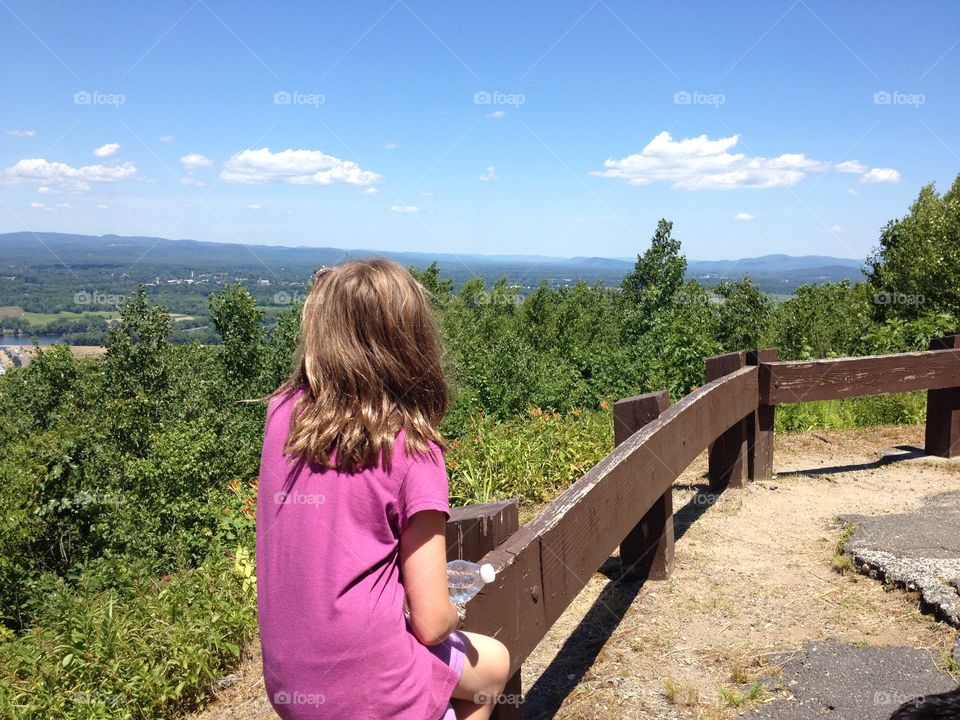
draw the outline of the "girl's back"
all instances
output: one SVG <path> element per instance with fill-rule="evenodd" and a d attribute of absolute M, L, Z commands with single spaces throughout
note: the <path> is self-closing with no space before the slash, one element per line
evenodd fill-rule
<path fill-rule="evenodd" d="M 275 397 L 269 404 L 261 467 L 257 513 L 258 604 L 266 688 L 273 705 L 283 718 L 428 718 L 441 716 L 459 675 L 407 632 L 403 611 L 404 593 L 397 560 L 399 538 L 413 512 L 429 509 L 449 512 L 447 482 L 441 451 L 433 443 L 431 455 L 409 456 L 404 450 L 404 431 L 397 436 L 389 472 L 379 466 L 351 473 L 316 467 L 283 454 L 293 409 L 300 392 Z"/>

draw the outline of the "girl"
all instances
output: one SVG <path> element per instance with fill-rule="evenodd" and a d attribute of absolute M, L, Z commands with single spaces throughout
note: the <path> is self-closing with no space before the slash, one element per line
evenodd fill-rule
<path fill-rule="evenodd" d="M 360 718 L 370 720 L 486 719 L 506 682 L 509 663 L 506 647 L 490 637 L 455 630 L 458 612 L 449 599 L 446 580 L 445 521 L 449 511 L 443 442 L 436 428 L 447 408 L 448 392 L 442 371 L 440 338 L 425 291 L 403 267 L 384 259 L 351 261 L 317 272 L 303 309 L 300 342 L 290 377 L 273 395 L 268 406 L 257 503 L 257 567 L 259 619 L 266 689 L 274 709 L 285 720 L 324 718 Z M 409 621 L 403 616 L 404 599 L 409 607 Z"/>

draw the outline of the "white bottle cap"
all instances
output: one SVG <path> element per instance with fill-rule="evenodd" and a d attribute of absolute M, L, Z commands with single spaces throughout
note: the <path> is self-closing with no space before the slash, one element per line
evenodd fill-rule
<path fill-rule="evenodd" d="M 494 581 L 496 577 L 495 568 L 490 564 L 482 564 L 479 571 L 480 576 L 484 583 L 490 583 Z"/>

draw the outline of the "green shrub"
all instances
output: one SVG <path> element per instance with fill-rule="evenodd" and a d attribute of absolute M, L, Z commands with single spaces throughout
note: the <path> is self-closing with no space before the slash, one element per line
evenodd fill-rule
<path fill-rule="evenodd" d="M 217 550 L 202 565 L 162 578 L 151 577 L 148 569 L 138 568 L 128 560 L 93 568 L 73 586 L 54 576 L 46 577 L 46 597 L 35 626 L 19 637 L 0 644 L 0 715 L 25 720 L 90 720 L 96 718 L 173 718 L 200 705 L 209 694 L 208 685 L 237 664 L 243 643 L 252 638 L 256 625 L 254 589 L 249 583 L 242 556 Z M 105 574 L 114 576 L 105 583 Z"/>
<path fill-rule="evenodd" d="M 459 505 L 515 497 L 531 503 L 538 503 L 552 498 L 555 493 L 580 477 L 613 448 L 612 415 L 608 409 L 584 410 L 575 409 L 565 414 L 544 411 L 534 407 L 526 416 L 499 423 L 489 416 L 482 415 L 472 418 L 463 435 L 451 442 L 447 458 L 450 480 L 450 504 Z"/>
<path fill-rule="evenodd" d="M 922 392 L 907 393 L 851 398 L 784 405 L 777 408 L 775 419 L 775 432 L 795 432 L 819 429 L 845 429 L 887 424 L 917 424 L 925 422 L 926 412 L 926 394 Z"/>

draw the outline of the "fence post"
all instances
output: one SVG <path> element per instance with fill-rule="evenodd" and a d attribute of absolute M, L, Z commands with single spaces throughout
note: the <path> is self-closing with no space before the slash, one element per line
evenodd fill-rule
<path fill-rule="evenodd" d="M 668 489 L 620 543 L 620 554 L 623 577 L 629 580 L 660 580 L 668 578 L 674 565 L 674 539 L 672 489 Z M 619 400 L 614 405 L 615 444 L 619 445 L 646 424 L 656 419 L 669 405 L 669 391 L 662 390 Z"/>
<path fill-rule="evenodd" d="M 960 387 L 927 390 L 927 415 L 925 433 L 925 450 L 926 454 L 949 458 L 960 455 Z M 957 334 L 931 340 L 929 350 L 960 349 L 960 335 Z"/>
<path fill-rule="evenodd" d="M 751 481 L 770 480 L 773 474 L 773 457 L 775 406 L 760 403 L 748 421 L 747 425 L 748 435 L 748 476 Z M 764 372 L 763 363 L 777 361 L 778 349 L 762 349 L 747 352 L 747 364 L 759 366 L 759 382 L 761 386 L 767 379 L 768 372 Z"/>
<path fill-rule="evenodd" d="M 747 482 L 749 472 L 748 449 L 748 428 L 753 418 L 749 416 L 731 427 L 709 445 L 708 474 L 711 488 L 716 489 L 727 487 L 740 488 Z M 747 365 L 747 354 L 744 350 L 706 358 L 706 381 L 709 382 L 731 373 Z"/>
<path fill-rule="evenodd" d="M 477 563 L 490 551 L 503 544 L 506 539 L 518 529 L 518 505 L 516 499 L 451 508 L 450 517 L 446 525 L 447 559 L 462 559 Z M 503 692 L 505 702 L 497 705 L 492 716 L 493 720 L 522 720 L 522 698 L 521 669 L 517 670 L 509 679 Z M 470 629 L 470 613 L 468 608 L 465 626 Z"/>

